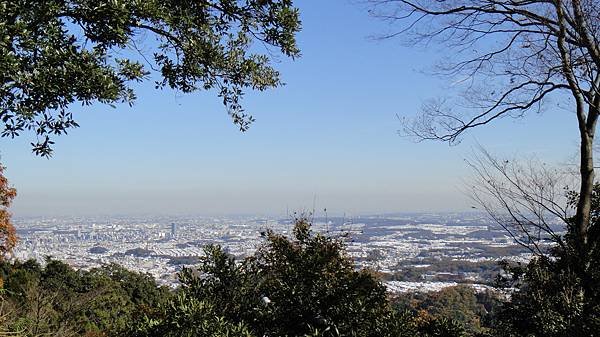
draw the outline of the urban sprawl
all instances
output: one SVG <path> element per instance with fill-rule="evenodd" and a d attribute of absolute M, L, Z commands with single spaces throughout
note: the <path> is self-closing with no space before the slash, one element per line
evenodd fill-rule
<path fill-rule="evenodd" d="M 269 230 L 289 235 L 294 223 L 293 218 L 241 217 L 153 216 L 149 217 L 44 217 L 15 219 L 20 240 L 13 257 L 21 260 L 34 259 L 43 262 L 49 257 L 64 261 L 76 268 L 87 269 L 111 263 L 119 264 L 129 269 L 151 274 L 159 283 L 177 287 L 177 271 L 186 266 L 197 264 L 207 244 L 219 244 L 239 260 L 250 254 L 264 241 L 264 233 Z M 528 261 L 530 254 L 521 247 L 499 226 L 488 219 L 483 213 L 413 213 L 347 217 L 320 217 L 311 219 L 314 231 L 336 237 L 346 242 L 348 254 L 354 258 L 358 266 L 369 268 L 382 275 L 389 290 L 393 292 L 414 291 L 432 291 L 460 283 L 468 283 L 477 288 L 484 288 L 493 281 L 491 275 L 499 271 L 498 260 Z"/>

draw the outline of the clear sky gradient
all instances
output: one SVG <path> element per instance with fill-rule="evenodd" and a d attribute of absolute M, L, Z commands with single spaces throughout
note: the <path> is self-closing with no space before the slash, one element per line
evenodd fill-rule
<path fill-rule="evenodd" d="M 19 192 L 12 211 L 17 216 L 103 214 L 282 214 L 287 211 L 303 210 L 327 208 L 331 214 L 350 214 L 404 211 L 444 211 L 469 209 L 472 203 L 461 191 L 469 172 L 464 161 L 478 142 L 493 152 L 505 154 L 535 155 L 547 161 L 569 162 L 577 151 L 575 120 L 571 113 L 558 109 L 520 119 L 507 119 L 469 133 L 458 147 L 434 142 L 417 143 L 396 134 L 401 127 L 396 115 L 409 116 L 415 113 L 423 100 L 443 94 L 444 82 L 424 74 L 444 50 L 405 47 L 397 40 L 376 41 L 369 37 L 391 28 L 369 16 L 365 7 L 347 0 L 321 1 L 303 0 L 296 3 L 301 11 L 303 29 L 298 38 L 303 57 L 293 62 L 282 57 L 278 67 L 286 86 L 261 93 L 248 93 L 244 102 L 247 111 L 255 115 L 256 121 L 247 133 L 237 131 L 215 93 L 183 95 L 167 91 L 155 92 L 151 83 L 140 86 L 135 106 L 77 108 L 75 116 L 81 127 L 56 140 L 54 157 L 49 160 L 34 156 L 29 145 L 34 135 L 26 134 L 15 140 L 0 139 L 1 161 L 7 168 L 6 175 Z"/>

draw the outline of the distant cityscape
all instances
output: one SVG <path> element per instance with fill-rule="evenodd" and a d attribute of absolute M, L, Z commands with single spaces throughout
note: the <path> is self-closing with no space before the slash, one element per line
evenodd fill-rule
<path fill-rule="evenodd" d="M 209 244 L 220 244 L 231 254 L 240 259 L 252 253 L 265 240 L 261 234 L 268 230 L 289 235 L 293 226 L 293 218 L 240 217 L 156 216 L 152 217 L 43 217 L 14 219 L 20 240 L 13 256 L 20 260 L 34 259 L 43 263 L 48 256 L 64 261 L 76 268 L 87 269 L 113 263 L 119 264 L 129 269 L 151 274 L 159 283 L 173 287 L 177 286 L 177 273 L 183 266 L 194 266 L 203 254 L 203 247 Z M 498 261 L 505 259 L 528 262 L 530 255 L 527 250 L 517 245 L 505 231 L 481 213 L 407 213 L 349 217 L 313 218 L 313 231 L 339 237 L 346 241 L 348 254 L 354 258 L 358 266 L 369 268 L 381 274 L 389 290 L 395 292 L 419 290 L 429 291 L 460 283 L 469 283 L 476 287 L 484 287 L 492 281 L 493 274 L 499 272 Z"/>

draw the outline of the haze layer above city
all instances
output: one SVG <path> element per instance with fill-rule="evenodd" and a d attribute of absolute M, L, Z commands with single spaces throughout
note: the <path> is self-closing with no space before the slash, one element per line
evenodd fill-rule
<path fill-rule="evenodd" d="M 19 192 L 11 212 L 17 217 L 44 215 L 183 214 L 277 214 L 327 208 L 330 214 L 366 214 L 409 211 L 460 211 L 470 209 L 473 203 L 461 190 L 468 182 L 469 170 L 463 161 L 479 143 L 494 153 L 523 156 L 537 155 L 544 160 L 567 164 L 572 161 L 577 149 L 575 124 L 568 113 L 549 104 L 543 114 L 517 119 L 506 118 L 490 126 L 474 129 L 456 146 L 432 142 L 417 143 L 398 134 L 402 117 L 411 117 L 428 98 L 442 96 L 451 85 L 427 74 L 443 52 L 439 49 L 405 46 L 398 40 L 376 38 L 392 29 L 386 23 L 371 17 L 362 5 L 349 1 L 337 0 L 324 2 L 303 1 L 299 3 L 304 28 L 298 37 L 302 56 L 294 61 L 282 58 L 277 66 L 286 85 L 263 93 L 248 93 L 244 100 L 244 108 L 256 118 L 249 131 L 242 133 L 231 122 L 215 93 L 184 95 L 166 90 L 157 93 L 150 82 L 138 88 L 138 100 L 134 106 L 120 105 L 113 108 L 99 104 L 76 108 L 80 128 L 56 139 L 54 156 L 49 160 L 35 156 L 30 150 L 31 134 L 0 141 L 2 161 L 8 164 L 6 175 Z"/>

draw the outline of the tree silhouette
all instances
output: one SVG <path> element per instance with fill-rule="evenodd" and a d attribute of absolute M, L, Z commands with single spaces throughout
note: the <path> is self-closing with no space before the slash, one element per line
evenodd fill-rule
<path fill-rule="evenodd" d="M 399 24 L 403 27 L 384 36 L 388 38 L 403 36 L 411 43 L 438 43 L 446 47 L 447 58 L 437 67 L 437 74 L 447 77 L 452 83 L 452 90 L 456 90 L 456 96 L 450 99 L 444 98 L 429 101 L 415 118 L 405 120 L 404 132 L 421 140 L 429 139 L 456 142 L 469 129 L 485 125 L 507 116 L 520 117 L 529 112 L 540 112 L 551 98 L 558 99 L 562 107 L 574 112 L 580 139 L 580 183 L 573 229 L 579 251 L 584 252 L 597 242 L 589 242 L 590 218 L 594 180 L 593 144 L 600 105 L 600 2 L 593 0 L 542 0 L 520 1 L 498 0 L 401 0 L 397 1 L 371 0 L 373 14 L 394 24 Z"/>

